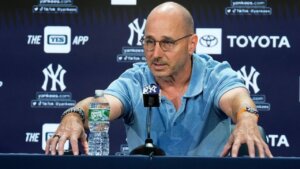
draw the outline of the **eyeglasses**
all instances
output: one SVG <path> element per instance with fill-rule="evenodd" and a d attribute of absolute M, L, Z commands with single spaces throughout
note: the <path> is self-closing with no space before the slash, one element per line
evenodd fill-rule
<path fill-rule="evenodd" d="M 153 51 L 157 42 L 159 43 L 160 48 L 164 51 L 169 51 L 173 49 L 175 45 L 178 41 L 193 35 L 194 34 L 190 34 L 186 35 L 182 37 L 175 40 L 168 39 L 164 39 L 160 41 L 157 41 L 151 38 L 145 38 L 143 37 L 140 41 L 143 45 L 145 50 L 149 51 Z"/>

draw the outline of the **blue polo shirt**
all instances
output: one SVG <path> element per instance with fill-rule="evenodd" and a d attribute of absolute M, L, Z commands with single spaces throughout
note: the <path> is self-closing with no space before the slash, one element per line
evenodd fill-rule
<path fill-rule="evenodd" d="M 191 57 L 193 59 L 191 80 L 187 91 L 181 99 L 181 105 L 177 112 L 172 102 L 162 95 L 160 107 L 156 108 L 152 108 L 152 117 L 151 136 L 153 143 L 164 150 L 167 155 L 184 156 L 182 155 L 195 156 L 219 156 L 230 134 L 230 128 L 231 120 L 219 108 L 219 101 L 221 97 L 225 92 L 237 87 L 245 87 L 242 80 L 238 78 L 237 73 L 233 70 L 227 62 L 220 62 L 213 60 L 209 55 L 199 55 L 195 54 Z M 106 90 L 106 94 L 112 95 L 118 98 L 122 103 L 124 107 L 123 117 L 125 124 L 128 145 L 130 150 L 138 146 L 143 145 L 147 136 L 146 127 L 146 121 L 147 109 L 143 105 L 142 91 L 144 86 L 155 83 L 154 77 L 146 63 L 135 63 L 132 68 L 125 71 L 119 78 L 112 82 Z"/>

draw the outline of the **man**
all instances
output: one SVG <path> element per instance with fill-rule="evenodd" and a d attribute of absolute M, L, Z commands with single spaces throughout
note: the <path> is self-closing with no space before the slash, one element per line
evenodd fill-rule
<path fill-rule="evenodd" d="M 237 157 L 240 144 L 247 143 L 250 157 L 254 157 L 256 148 L 260 157 L 272 157 L 271 152 L 261 136 L 257 126 L 258 117 L 254 102 L 250 98 L 247 90 L 244 86 L 243 82 L 231 68 L 227 62 L 220 63 L 214 60 L 210 56 L 194 54 L 198 38 L 194 31 L 194 24 L 191 14 L 182 6 L 173 2 L 166 2 L 153 9 L 147 19 L 144 38 L 142 39 L 147 63 L 138 63 L 126 71 L 106 89 L 106 95 L 111 107 L 110 121 L 122 117 L 125 123 L 129 148 L 132 149 L 143 144 L 146 137 L 146 110 L 143 106 L 142 97 L 143 86 L 155 83 L 161 88 L 161 106 L 153 110 L 151 136 L 155 144 L 162 148 L 168 155 L 226 156 L 230 152 L 232 157 Z M 91 100 L 91 96 L 81 101 L 72 109 L 65 113 L 55 135 L 47 141 L 46 154 L 56 155 L 56 151 L 62 156 L 64 144 L 68 138 L 71 143 L 73 153 L 78 156 L 78 140 L 82 143 L 85 154 L 88 148 L 85 131 L 88 127 L 87 120 L 83 123 L 80 113 L 84 112 L 85 119 L 87 119 L 88 105 Z M 236 123 L 236 128 L 230 134 L 230 126 L 231 120 Z"/>

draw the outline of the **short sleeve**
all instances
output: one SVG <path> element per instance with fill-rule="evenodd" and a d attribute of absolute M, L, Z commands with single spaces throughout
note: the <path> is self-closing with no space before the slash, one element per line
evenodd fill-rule
<path fill-rule="evenodd" d="M 238 76 L 237 72 L 233 70 L 228 62 L 225 61 L 217 64 L 216 64 L 210 74 L 210 84 L 216 86 L 211 90 L 215 91 L 213 97 L 214 95 L 213 102 L 215 107 L 219 108 L 219 102 L 222 96 L 228 91 L 235 88 L 241 87 L 246 88 L 244 84 L 244 81 Z"/>

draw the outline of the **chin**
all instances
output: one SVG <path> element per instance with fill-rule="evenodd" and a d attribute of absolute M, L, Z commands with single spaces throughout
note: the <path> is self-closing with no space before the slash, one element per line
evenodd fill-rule
<path fill-rule="evenodd" d="M 170 76 L 169 75 L 169 74 L 165 72 L 161 72 L 153 71 L 153 75 L 158 78 L 162 78 Z"/>
<path fill-rule="evenodd" d="M 164 77 L 169 77 L 171 74 L 170 70 L 165 68 L 166 69 L 159 69 L 151 68 L 151 71 L 155 77 L 163 78 Z"/>

